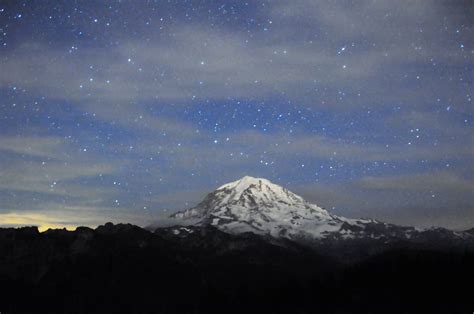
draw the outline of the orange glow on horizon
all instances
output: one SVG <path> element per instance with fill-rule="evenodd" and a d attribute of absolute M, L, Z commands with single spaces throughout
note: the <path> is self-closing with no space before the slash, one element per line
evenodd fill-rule
<path fill-rule="evenodd" d="M 0 226 L 9 227 L 36 226 L 37 226 L 39 231 L 43 232 L 49 229 L 61 229 L 65 228 L 71 231 L 75 230 L 79 226 L 72 224 L 65 224 L 57 222 L 57 219 L 45 214 L 27 212 L 29 213 L 8 213 L 0 214 Z"/>

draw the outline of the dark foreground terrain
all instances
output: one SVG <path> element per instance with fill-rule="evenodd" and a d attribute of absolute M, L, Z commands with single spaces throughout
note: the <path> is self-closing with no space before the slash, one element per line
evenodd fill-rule
<path fill-rule="evenodd" d="M 153 233 L 135 226 L 107 224 L 96 229 L 80 228 L 74 232 L 55 230 L 39 233 L 36 228 L 0 229 L 0 310 L 1 314 L 16 313 L 450 313 L 472 313 L 474 309 L 474 254 L 468 249 L 440 250 L 398 246 L 350 263 L 341 258 L 330 257 L 321 250 L 311 249 L 291 242 L 267 239 L 251 234 L 229 235 L 211 227 L 176 228 L 160 229 Z"/>

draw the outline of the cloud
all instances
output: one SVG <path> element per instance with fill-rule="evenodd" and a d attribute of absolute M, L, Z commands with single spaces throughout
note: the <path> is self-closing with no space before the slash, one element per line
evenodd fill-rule
<path fill-rule="evenodd" d="M 0 152 L 14 154 L 13 156 L 3 155 L 2 168 L 0 172 L 0 188 L 6 190 L 45 193 L 74 196 L 85 196 L 90 193 L 95 194 L 93 188 L 89 188 L 73 183 L 78 179 L 110 174 L 116 172 L 118 168 L 118 163 L 113 164 L 109 162 L 100 162 L 101 157 L 88 155 L 81 150 L 82 156 L 78 155 L 80 150 L 62 138 L 48 136 L 24 137 L 2 136 L 0 140 Z M 15 154 L 23 156 L 17 159 Z M 90 162 L 91 158 L 95 162 Z"/>
<path fill-rule="evenodd" d="M 404 225 L 413 225 L 422 227 L 441 226 L 456 229 L 466 229 L 471 227 L 474 222 L 474 198 L 472 194 L 474 187 L 474 181 L 470 178 L 466 178 L 453 172 L 441 171 L 440 172 L 399 175 L 369 176 L 347 182 L 328 184 L 318 184 L 296 187 L 294 190 L 306 198 L 331 210 L 338 214 L 356 218 L 363 217 L 369 217 L 388 222 Z"/>
<path fill-rule="evenodd" d="M 76 197 L 92 197 L 94 195 L 107 193 L 103 188 L 99 193 L 94 187 L 85 186 L 72 182 L 78 179 L 110 174 L 115 172 L 116 168 L 109 164 L 65 164 L 61 162 L 49 162 L 44 165 L 40 162 L 26 162 L 19 161 L 15 162 L 9 162 L 7 167 L 0 171 L 0 189 L 14 191 L 34 192 Z"/>
<path fill-rule="evenodd" d="M 61 157 L 64 152 L 65 151 L 61 149 L 64 147 L 65 142 L 62 138 L 54 137 L 20 137 L 4 136 L 0 136 L 0 151 L 8 152 L 23 155 L 38 157 L 49 158 L 56 158 Z"/>
<path fill-rule="evenodd" d="M 369 75 L 374 72 L 368 69 L 375 56 L 368 58 L 363 62 L 353 62 L 352 71 L 343 71 L 341 62 L 335 55 L 300 47 L 289 48 L 287 44 L 248 45 L 244 34 L 220 32 L 198 27 L 194 28 L 183 26 L 176 29 L 165 45 L 159 42 L 145 43 L 131 40 L 111 51 L 92 50 L 83 52 L 80 57 L 72 55 L 65 58 L 63 54 L 38 43 L 26 43 L 16 49 L 11 58 L 1 64 L 4 69 L 0 75 L 0 84 L 4 86 L 20 85 L 29 90 L 41 91 L 52 98 L 74 100 L 79 103 L 86 103 L 93 99 L 95 106 L 114 106 L 118 101 L 122 104 L 151 100 L 162 102 L 190 102 L 194 99 L 224 99 L 233 98 L 252 99 L 272 96 L 297 97 L 305 90 L 313 89 L 315 80 L 319 83 L 332 83 L 336 80 L 348 81 Z"/>
<path fill-rule="evenodd" d="M 119 187 L 101 183 L 101 179 L 113 175 L 117 175 L 124 161 L 107 161 L 101 156 L 78 149 L 75 144 L 63 138 L 48 136 L 22 137 L 14 136 L 2 136 L 0 140 L 0 156 L 2 166 L 0 170 L 0 196 L 2 200 L 0 207 L 0 224 L 4 225 L 27 224 L 58 226 L 61 219 L 65 219 L 63 225 L 70 226 L 77 224 L 88 224 L 92 221 L 101 222 L 104 217 L 100 209 L 113 203 L 120 191 Z"/>
<path fill-rule="evenodd" d="M 395 161 L 418 160 L 422 159 L 439 160 L 454 158 L 463 158 L 465 159 L 474 157 L 474 152 L 471 146 L 459 147 L 457 143 L 452 144 L 448 143 L 442 143 L 437 146 L 422 144 L 413 145 L 399 144 L 388 145 L 384 144 L 354 142 L 346 139 L 336 138 L 320 135 L 298 135 L 292 136 L 284 133 L 278 134 L 274 134 L 251 131 L 246 131 L 232 137 L 233 143 L 240 145 L 255 147 L 255 151 L 266 151 L 271 158 L 284 158 L 286 152 L 291 152 L 303 156 L 314 158 L 329 160 L 333 159 L 350 162 Z"/>
<path fill-rule="evenodd" d="M 185 137 L 192 138 L 197 140 L 200 136 L 198 129 L 195 125 L 172 117 L 161 115 L 153 115 L 150 109 L 140 104 L 118 104 L 114 105 L 110 104 L 98 104 L 94 102 L 88 102 L 80 105 L 80 108 L 93 115 L 96 119 L 124 127 L 125 129 L 152 132 L 171 137 Z"/>
<path fill-rule="evenodd" d="M 402 191 L 409 187 L 411 192 L 424 191 L 430 190 L 435 191 L 443 191 L 458 192 L 461 194 L 466 194 L 474 190 L 474 182 L 470 181 L 452 173 L 446 172 L 440 172 L 436 173 L 421 174 L 409 175 L 401 175 L 388 178 L 372 177 L 374 176 L 364 177 L 359 180 L 358 185 L 362 188 L 377 190 L 387 190 Z"/>
<path fill-rule="evenodd" d="M 81 47 L 78 51 L 69 54 L 57 47 L 49 47 L 45 42 L 23 42 L 12 50 L 8 57 L 1 60 L 0 86 L 17 86 L 41 93 L 51 98 L 65 99 L 99 112 L 113 110 L 143 102 L 153 102 L 157 105 L 188 103 L 205 100 L 250 99 L 259 101 L 276 97 L 288 99 L 301 105 L 336 110 L 372 105 L 379 106 L 408 103 L 412 106 L 427 105 L 418 103 L 421 95 L 434 94 L 426 102 L 442 92 L 453 100 L 462 100 L 458 89 L 467 91 L 469 84 L 445 83 L 423 73 L 438 73 L 442 68 L 432 66 L 433 62 L 451 65 L 448 74 L 456 75 L 464 69 L 452 66 L 467 64 L 466 53 L 455 44 L 446 47 L 443 41 L 437 40 L 440 35 L 432 31 L 447 12 L 443 5 L 433 1 L 418 2 L 403 6 L 388 1 L 334 4 L 320 1 L 299 0 L 287 2 L 277 2 L 268 9 L 259 11 L 260 17 L 272 21 L 268 31 L 255 30 L 252 35 L 235 29 L 211 27 L 205 23 L 175 23 L 168 34 L 152 33 L 149 40 L 137 40 L 132 36 L 112 33 L 112 37 L 120 37 L 120 44 L 101 49 L 94 47 Z M 340 92 L 359 96 L 350 98 L 350 103 L 342 98 Z M 415 81 L 421 73 L 423 80 Z M 449 12 L 451 17 L 458 12 Z"/>
<path fill-rule="evenodd" d="M 401 130 L 409 131 L 413 134 L 413 130 L 422 134 L 428 133 L 432 135 L 435 135 L 438 140 L 447 142 L 460 141 L 464 143 L 468 142 L 474 145 L 474 134 L 471 127 L 467 125 L 466 120 L 461 119 L 462 115 L 467 113 L 463 112 L 464 108 L 458 108 L 454 106 L 449 106 L 449 110 L 442 108 L 442 111 L 412 110 L 396 116 L 390 117 L 386 120 L 387 124 L 396 129 Z M 468 145 L 468 149 L 474 149 L 472 145 Z M 452 110 L 453 114 L 445 114 L 451 112 Z"/>

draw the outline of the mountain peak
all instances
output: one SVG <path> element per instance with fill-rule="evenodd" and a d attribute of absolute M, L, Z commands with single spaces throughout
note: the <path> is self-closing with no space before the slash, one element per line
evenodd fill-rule
<path fill-rule="evenodd" d="M 247 175 L 236 181 L 235 182 L 249 183 L 249 184 L 261 181 L 270 182 L 268 179 L 259 177 L 255 177 Z"/>
<path fill-rule="evenodd" d="M 245 176 L 239 180 L 223 185 L 215 191 L 225 191 L 226 196 L 222 201 L 229 203 L 236 202 L 245 205 L 246 201 L 260 205 L 267 204 L 272 202 L 292 204 L 305 202 L 302 198 L 278 185 L 264 178 L 257 178 L 249 176 Z"/>
<path fill-rule="evenodd" d="M 307 202 L 301 197 L 266 179 L 246 176 L 238 180 L 222 185 L 213 192 L 207 195 L 205 199 L 195 207 L 175 214 L 171 217 L 183 219 L 196 219 L 198 224 L 216 226 L 222 230 L 234 233 L 247 232 L 270 234 L 276 236 L 285 236 L 289 233 L 298 233 L 302 230 L 307 233 L 311 233 L 315 236 L 323 232 L 338 229 L 342 222 L 338 217 L 332 215 L 319 206 Z"/>
<path fill-rule="evenodd" d="M 262 178 L 258 178 L 250 176 L 245 176 L 240 179 L 229 183 L 227 183 L 218 188 L 217 190 L 226 188 L 230 188 L 238 186 L 245 187 L 247 187 L 251 185 L 256 185 L 261 183 L 268 184 L 272 184 L 269 180 Z"/>

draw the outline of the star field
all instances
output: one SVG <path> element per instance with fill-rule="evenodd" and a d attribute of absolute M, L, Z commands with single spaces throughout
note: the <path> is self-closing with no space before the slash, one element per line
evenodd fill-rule
<path fill-rule="evenodd" d="M 248 174 L 267 178 L 336 213 L 351 217 L 370 217 L 399 224 L 459 228 L 471 227 L 474 221 L 473 172 L 474 139 L 472 98 L 474 87 L 474 7 L 470 1 L 423 1 L 401 5 L 392 1 L 343 1 L 333 2 L 300 0 L 288 1 L 18 1 L 0 3 L 0 225 L 78 226 L 124 221 L 143 225 L 166 218 L 172 211 L 194 205 L 215 187 Z"/>

